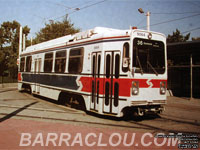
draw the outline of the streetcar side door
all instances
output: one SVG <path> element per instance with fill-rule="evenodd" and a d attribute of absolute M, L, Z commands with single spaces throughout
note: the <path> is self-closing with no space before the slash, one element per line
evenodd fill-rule
<path fill-rule="evenodd" d="M 104 70 L 104 75 L 105 73 L 104 82 L 104 97 L 103 112 L 105 113 L 116 114 L 118 113 L 119 105 L 119 83 L 120 65 L 120 52 L 118 51 L 107 51 L 106 53 L 105 51 Z"/>
<path fill-rule="evenodd" d="M 91 110 L 98 111 L 99 109 L 99 99 L 100 79 L 100 75 L 101 59 L 101 52 L 93 52 L 91 56 L 92 57 L 91 61 L 92 59 L 91 65 L 92 63 L 91 68 L 92 66 L 91 71 L 92 76 L 91 87 L 91 91 L 90 108 Z"/>
<path fill-rule="evenodd" d="M 41 70 L 41 58 L 36 58 L 38 59 L 34 59 L 34 83 L 35 81 L 34 87 L 34 91 L 32 91 L 39 94 L 40 92 L 40 80 L 39 82 L 40 77 L 39 77 Z"/>

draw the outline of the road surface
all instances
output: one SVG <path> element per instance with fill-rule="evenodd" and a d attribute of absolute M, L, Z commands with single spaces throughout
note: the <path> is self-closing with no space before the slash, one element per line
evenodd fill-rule
<path fill-rule="evenodd" d="M 8 88 L 0 88 L 0 148 L 7 149 L 13 149 L 30 148 L 37 149 L 44 148 L 45 144 L 51 148 L 55 149 L 66 148 L 66 146 L 72 146 L 69 148 L 80 148 L 81 145 L 86 149 L 90 148 L 101 149 L 115 148 L 120 149 L 141 148 L 149 148 L 150 141 L 159 133 L 163 133 L 167 135 L 172 134 L 185 133 L 189 135 L 200 135 L 200 100 L 195 99 L 190 101 L 186 98 L 168 97 L 168 101 L 164 113 L 158 116 L 152 115 L 137 119 L 133 118 L 129 119 L 102 116 L 91 113 L 87 113 L 84 111 L 59 105 L 55 101 L 41 97 L 36 97 L 24 92 L 20 92 L 14 87 Z M 129 139 L 133 139 L 133 133 L 136 133 L 139 141 L 131 147 L 126 145 L 122 142 L 118 145 L 117 140 L 113 143 L 111 139 L 123 137 L 121 138 L 124 139 L 126 134 L 130 136 Z M 52 141 L 47 142 L 49 137 L 57 137 L 58 142 L 64 132 L 66 137 L 70 135 L 71 145 L 63 140 L 60 144 Z M 85 138 L 90 139 L 89 146 L 84 143 L 80 143 L 80 135 L 76 135 L 79 133 Z M 146 140 L 143 144 L 147 143 L 147 147 L 141 144 L 141 139 Z M 150 145 L 151 149 L 161 146 L 162 145 Z M 148 133 L 145 138 L 141 137 L 146 133 Z M 170 148 L 171 144 L 166 147 L 166 149 Z M 99 140 L 104 139 L 104 142 Z M 62 142 L 65 142 L 64 146 Z M 176 144 L 176 148 L 178 148 Z M 24 135 L 24 142 L 23 138 Z"/>

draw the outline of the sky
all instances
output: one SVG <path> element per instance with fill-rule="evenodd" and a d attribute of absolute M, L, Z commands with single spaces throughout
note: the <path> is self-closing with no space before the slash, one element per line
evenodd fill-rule
<path fill-rule="evenodd" d="M 77 29 L 78 27 L 82 31 L 93 28 L 98 26 L 119 29 L 128 29 L 132 26 L 136 26 L 140 29 L 146 29 L 146 18 L 145 14 L 147 11 L 151 11 L 150 22 L 150 30 L 163 33 L 167 36 L 168 34 L 172 34 L 178 28 L 184 36 L 190 31 L 191 35 L 190 37 L 200 37 L 200 0 L 0 0 L 0 24 L 6 21 L 11 21 L 15 20 L 19 22 L 22 26 L 27 26 L 31 29 L 29 37 L 35 37 L 35 33 L 39 32 L 41 28 L 45 27 L 45 23 L 49 23 L 49 20 L 62 21 L 63 17 L 68 14 L 70 20 Z M 145 12 L 144 14 L 138 13 L 138 8 L 142 8 Z M 75 9 L 79 7 L 79 10 Z"/>

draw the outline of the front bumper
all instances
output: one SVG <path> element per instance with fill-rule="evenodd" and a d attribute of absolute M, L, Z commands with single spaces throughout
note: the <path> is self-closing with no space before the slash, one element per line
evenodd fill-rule
<path fill-rule="evenodd" d="M 156 105 L 164 105 L 168 102 L 165 100 L 151 100 L 153 101 L 142 100 L 138 101 L 134 100 L 135 101 L 131 101 L 131 106 L 143 106 Z"/>

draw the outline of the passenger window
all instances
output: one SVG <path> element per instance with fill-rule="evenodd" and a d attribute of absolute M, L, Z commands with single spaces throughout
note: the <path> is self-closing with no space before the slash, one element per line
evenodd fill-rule
<path fill-rule="evenodd" d="M 20 59 L 20 72 L 24 72 L 25 59 L 25 57 L 24 57 Z"/>
<path fill-rule="evenodd" d="M 96 73 L 95 71 L 96 67 L 95 69 L 95 64 L 96 58 L 94 54 L 93 56 L 93 60 L 92 64 L 93 62 L 92 67 L 92 76 L 94 77 Z"/>
<path fill-rule="evenodd" d="M 78 48 L 80 49 L 71 49 L 70 51 L 69 58 L 69 62 L 68 69 L 69 73 L 73 73 L 77 74 L 82 72 L 83 64 L 84 49 L 82 48 Z"/>
<path fill-rule="evenodd" d="M 47 53 L 45 54 L 44 67 L 44 72 L 52 72 L 53 56 L 53 53 Z"/>
<path fill-rule="evenodd" d="M 106 57 L 106 78 L 109 78 L 110 76 L 110 70 L 111 62 L 110 57 L 111 57 L 109 53 Z"/>
<path fill-rule="evenodd" d="M 31 71 L 32 57 L 30 56 L 29 55 L 26 59 L 26 72 L 30 72 Z"/>
<path fill-rule="evenodd" d="M 123 52 L 122 65 L 122 70 L 123 72 L 127 72 L 129 68 L 129 60 L 130 62 L 129 58 L 130 60 L 129 55 L 129 43 L 125 43 L 123 47 Z"/>
<path fill-rule="evenodd" d="M 115 57 L 115 78 L 118 79 L 119 77 L 119 70 L 120 66 L 119 68 L 120 62 L 120 57 L 118 53 Z"/>
<path fill-rule="evenodd" d="M 101 55 L 99 55 L 98 58 L 98 79 L 100 76 L 100 71 L 101 59 Z"/>
<path fill-rule="evenodd" d="M 57 53 L 56 51 L 55 65 L 55 72 L 58 73 L 64 73 L 66 64 L 66 51 L 58 51 Z"/>

